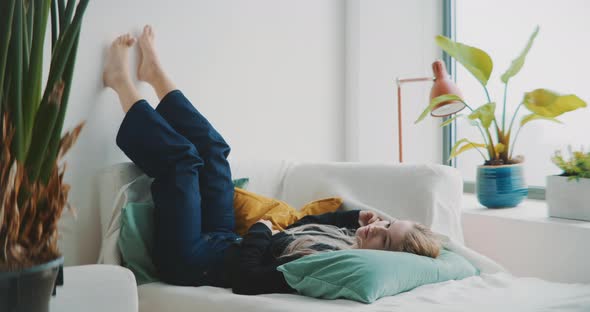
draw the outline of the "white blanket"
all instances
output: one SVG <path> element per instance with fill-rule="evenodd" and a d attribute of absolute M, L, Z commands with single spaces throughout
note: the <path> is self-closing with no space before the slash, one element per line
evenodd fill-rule
<path fill-rule="evenodd" d="M 358 311 L 449 312 L 538 312 L 545 311 L 568 312 L 590 312 L 590 285 L 553 283 L 534 278 L 516 278 L 506 273 L 484 274 L 477 276 L 458 281 L 450 281 L 422 286 L 408 292 L 389 297 L 385 297 L 371 304 L 364 304 L 347 300 L 323 300 L 296 295 L 276 294 L 253 296 L 243 296 L 232 294 L 231 290 L 212 287 L 178 287 L 158 283 L 139 286 L 140 311 L 145 312 L 174 311 L 258 312 L 283 311 L 329 312 Z"/>

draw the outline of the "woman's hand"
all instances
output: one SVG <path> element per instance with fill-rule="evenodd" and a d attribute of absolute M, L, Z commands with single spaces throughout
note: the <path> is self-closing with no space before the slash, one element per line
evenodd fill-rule
<path fill-rule="evenodd" d="M 270 231 L 271 229 L 272 235 L 274 235 L 280 232 L 277 230 L 273 230 L 273 226 L 271 221 L 266 220 L 262 219 L 261 219 L 257 221 L 257 223 L 261 223 L 265 225 Z"/>
<path fill-rule="evenodd" d="M 365 226 L 381 220 L 377 214 L 372 211 L 364 210 L 359 212 L 359 225 L 361 226 Z"/>

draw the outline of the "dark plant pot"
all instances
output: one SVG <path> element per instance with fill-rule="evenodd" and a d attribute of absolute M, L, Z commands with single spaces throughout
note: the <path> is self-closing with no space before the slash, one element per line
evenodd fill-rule
<path fill-rule="evenodd" d="M 528 189 L 524 179 L 524 169 L 522 164 L 515 164 L 511 165 L 489 166 L 480 165 L 477 169 L 476 186 L 477 198 L 482 205 L 488 208 L 504 208 L 515 207 L 527 197 L 528 193 Z"/>
<path fill-rule="evenodd" d="M 58 273 L 60 273 L 63 267 L 63 256 L 53 261 L 20 271 L 10 272 L 0 272 L 0 311 L 5 312 L 45 312 L 49 311 L 49 302 L 57 283 L 62 284 L 64 280 L 58 282 Z"/>

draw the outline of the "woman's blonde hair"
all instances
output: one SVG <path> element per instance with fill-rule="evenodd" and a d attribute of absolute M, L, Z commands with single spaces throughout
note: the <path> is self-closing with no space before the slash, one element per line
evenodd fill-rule
<path fill-rule="evenodd" d="M 440 241 L 429 228 L 419 223 L 414 223 L 414 225 L 406 234 L 401 244 L 401 251 L 434 258 L 438 257 L 440 253 L 441 245 Z"/>
<path fill-rule="evenodd" d="M 318 224 L 308 224 L 285 230 L 285 233 L 293 237 L 293 241 L 289 243 L 279 257 L 300 257 L 322 252 L 340 250 L 355 249 L 359 246 L 354 231 L 330 225 Z M 438 257 L 440 250 L 440 242 L 433 232 L 427 227 L 419 223 L 414 223 L 414 226 L 406 234 L 402 241 L 400 251 L 434 258 Z"/>

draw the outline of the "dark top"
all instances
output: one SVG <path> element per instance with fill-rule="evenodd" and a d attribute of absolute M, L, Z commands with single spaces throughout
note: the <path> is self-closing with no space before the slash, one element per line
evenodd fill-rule
<path fill-rule="evenodd" d="M 239 294 L 252 295 L 270 293 L 290 293 L 295 291 L 286 282 L 282 273 L 278 271 L 277 267 L 297 258 L 278 258 L 290 242 L 294 240 L 291 236 L 283 232 L 273 235 L 270 229 L 263 224 L 254 223 L 239 244 L 232 245 L 226 252 L 225 259 L 225 267 L 228 273 L 233 292 Z M 358 222 L 359 210 L 327 213 L 321 215 L 307 216 L 288 227 L 287 229 L 307 224 L 326 224 L 336 226 L 340 228 L 356 229 L 360 226 Z"/>

